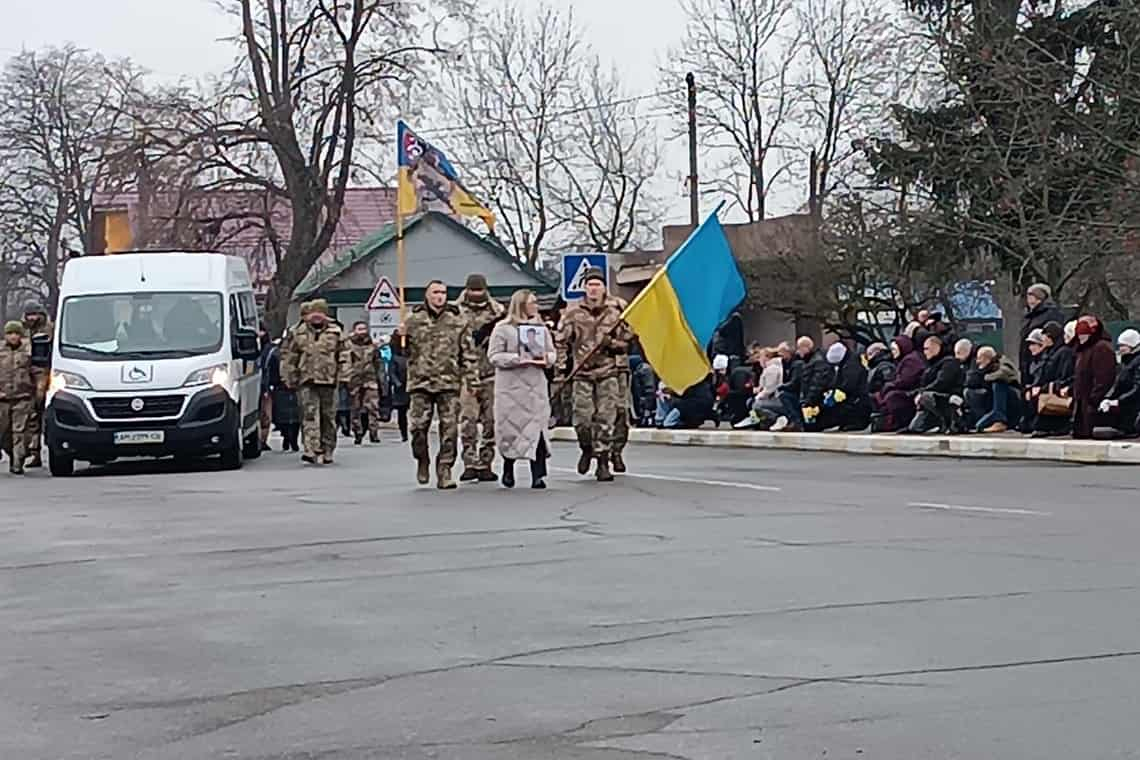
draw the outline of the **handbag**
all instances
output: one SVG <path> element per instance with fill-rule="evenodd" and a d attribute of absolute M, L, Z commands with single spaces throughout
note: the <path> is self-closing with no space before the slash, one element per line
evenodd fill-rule
<path fill-rule="evenodd" d="M 1038 399 L 1038 413 L 1043 416 L 1060 417 L 1066 417 L 1071 414 L 1072 398 L 1068 397 L 1063 397 L 1051 392 L 1045 392 L 1040 395 Z"/>

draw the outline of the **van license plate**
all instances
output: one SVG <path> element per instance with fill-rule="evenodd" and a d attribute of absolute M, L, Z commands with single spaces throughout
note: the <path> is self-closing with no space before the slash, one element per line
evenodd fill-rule
<path fill-rule="evenodd" d="M 164 431 L 123 431 L 114 434 L 114 445 L 138 445 L 159 444 L 163 443 L 165 439 L 165 435 Z"/>

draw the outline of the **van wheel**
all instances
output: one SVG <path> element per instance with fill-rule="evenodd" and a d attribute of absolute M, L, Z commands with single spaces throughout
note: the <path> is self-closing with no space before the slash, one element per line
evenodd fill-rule
<path fill-rule="evenodd" d="M 226 470 L 237 470 L 242 468 L 243 464 L 243 451 L 244 447 L 240 429 L 240 426 L 232 435 L 229 445 L 222 453 L 220 459 L 222 468 Z"/>
<path fill-rule="evenodd" d="M 245 439 L 243 451 L 244 460 L 254 460 L 259 458 L 262 453 L 259 431 L 254 433 L 249 437 Z"/>
<path fill-rule="evenodd" d="M 48 455 L 49 463 L 49 471 L 53 477 L 69 477 L 73 475 L 74 471 L 75 461 L 74 457 L 67 456 L 58 454 L 49 449 Z"/>

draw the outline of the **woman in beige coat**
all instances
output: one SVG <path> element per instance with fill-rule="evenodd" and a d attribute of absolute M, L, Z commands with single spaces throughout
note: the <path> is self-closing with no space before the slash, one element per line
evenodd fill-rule
<path fill-rule="evenodd" d="M 495 380 L 494 407 L 496 444 L 504 460 L 502 482 L 507 489 L 515 486 L 514 463 L 518 458 L 531 460 L 532 488 L 545 489 L 547 448 L 544 433 L 550 418 L 549 393 L 546 368 L 554 366 L 556 358 L 553 339 L 539 315 L 537 299 L 530 290 L 519 290 L 511 298 L 507 319 L 496 326 L 489 340 L 488 357 L 496 369 Z"/>

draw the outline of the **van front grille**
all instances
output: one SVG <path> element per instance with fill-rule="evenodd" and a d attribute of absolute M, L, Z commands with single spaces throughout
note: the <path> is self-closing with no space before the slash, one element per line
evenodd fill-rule
<path fill-rule="evenodd" d="M 134 396 L 98 397 L 91 399 L 91 405 L 96 415 L 102 419 L 142 419 L 176 417 L 181 413 L 185 395 L 164 395 L 162 396 Z"/>

